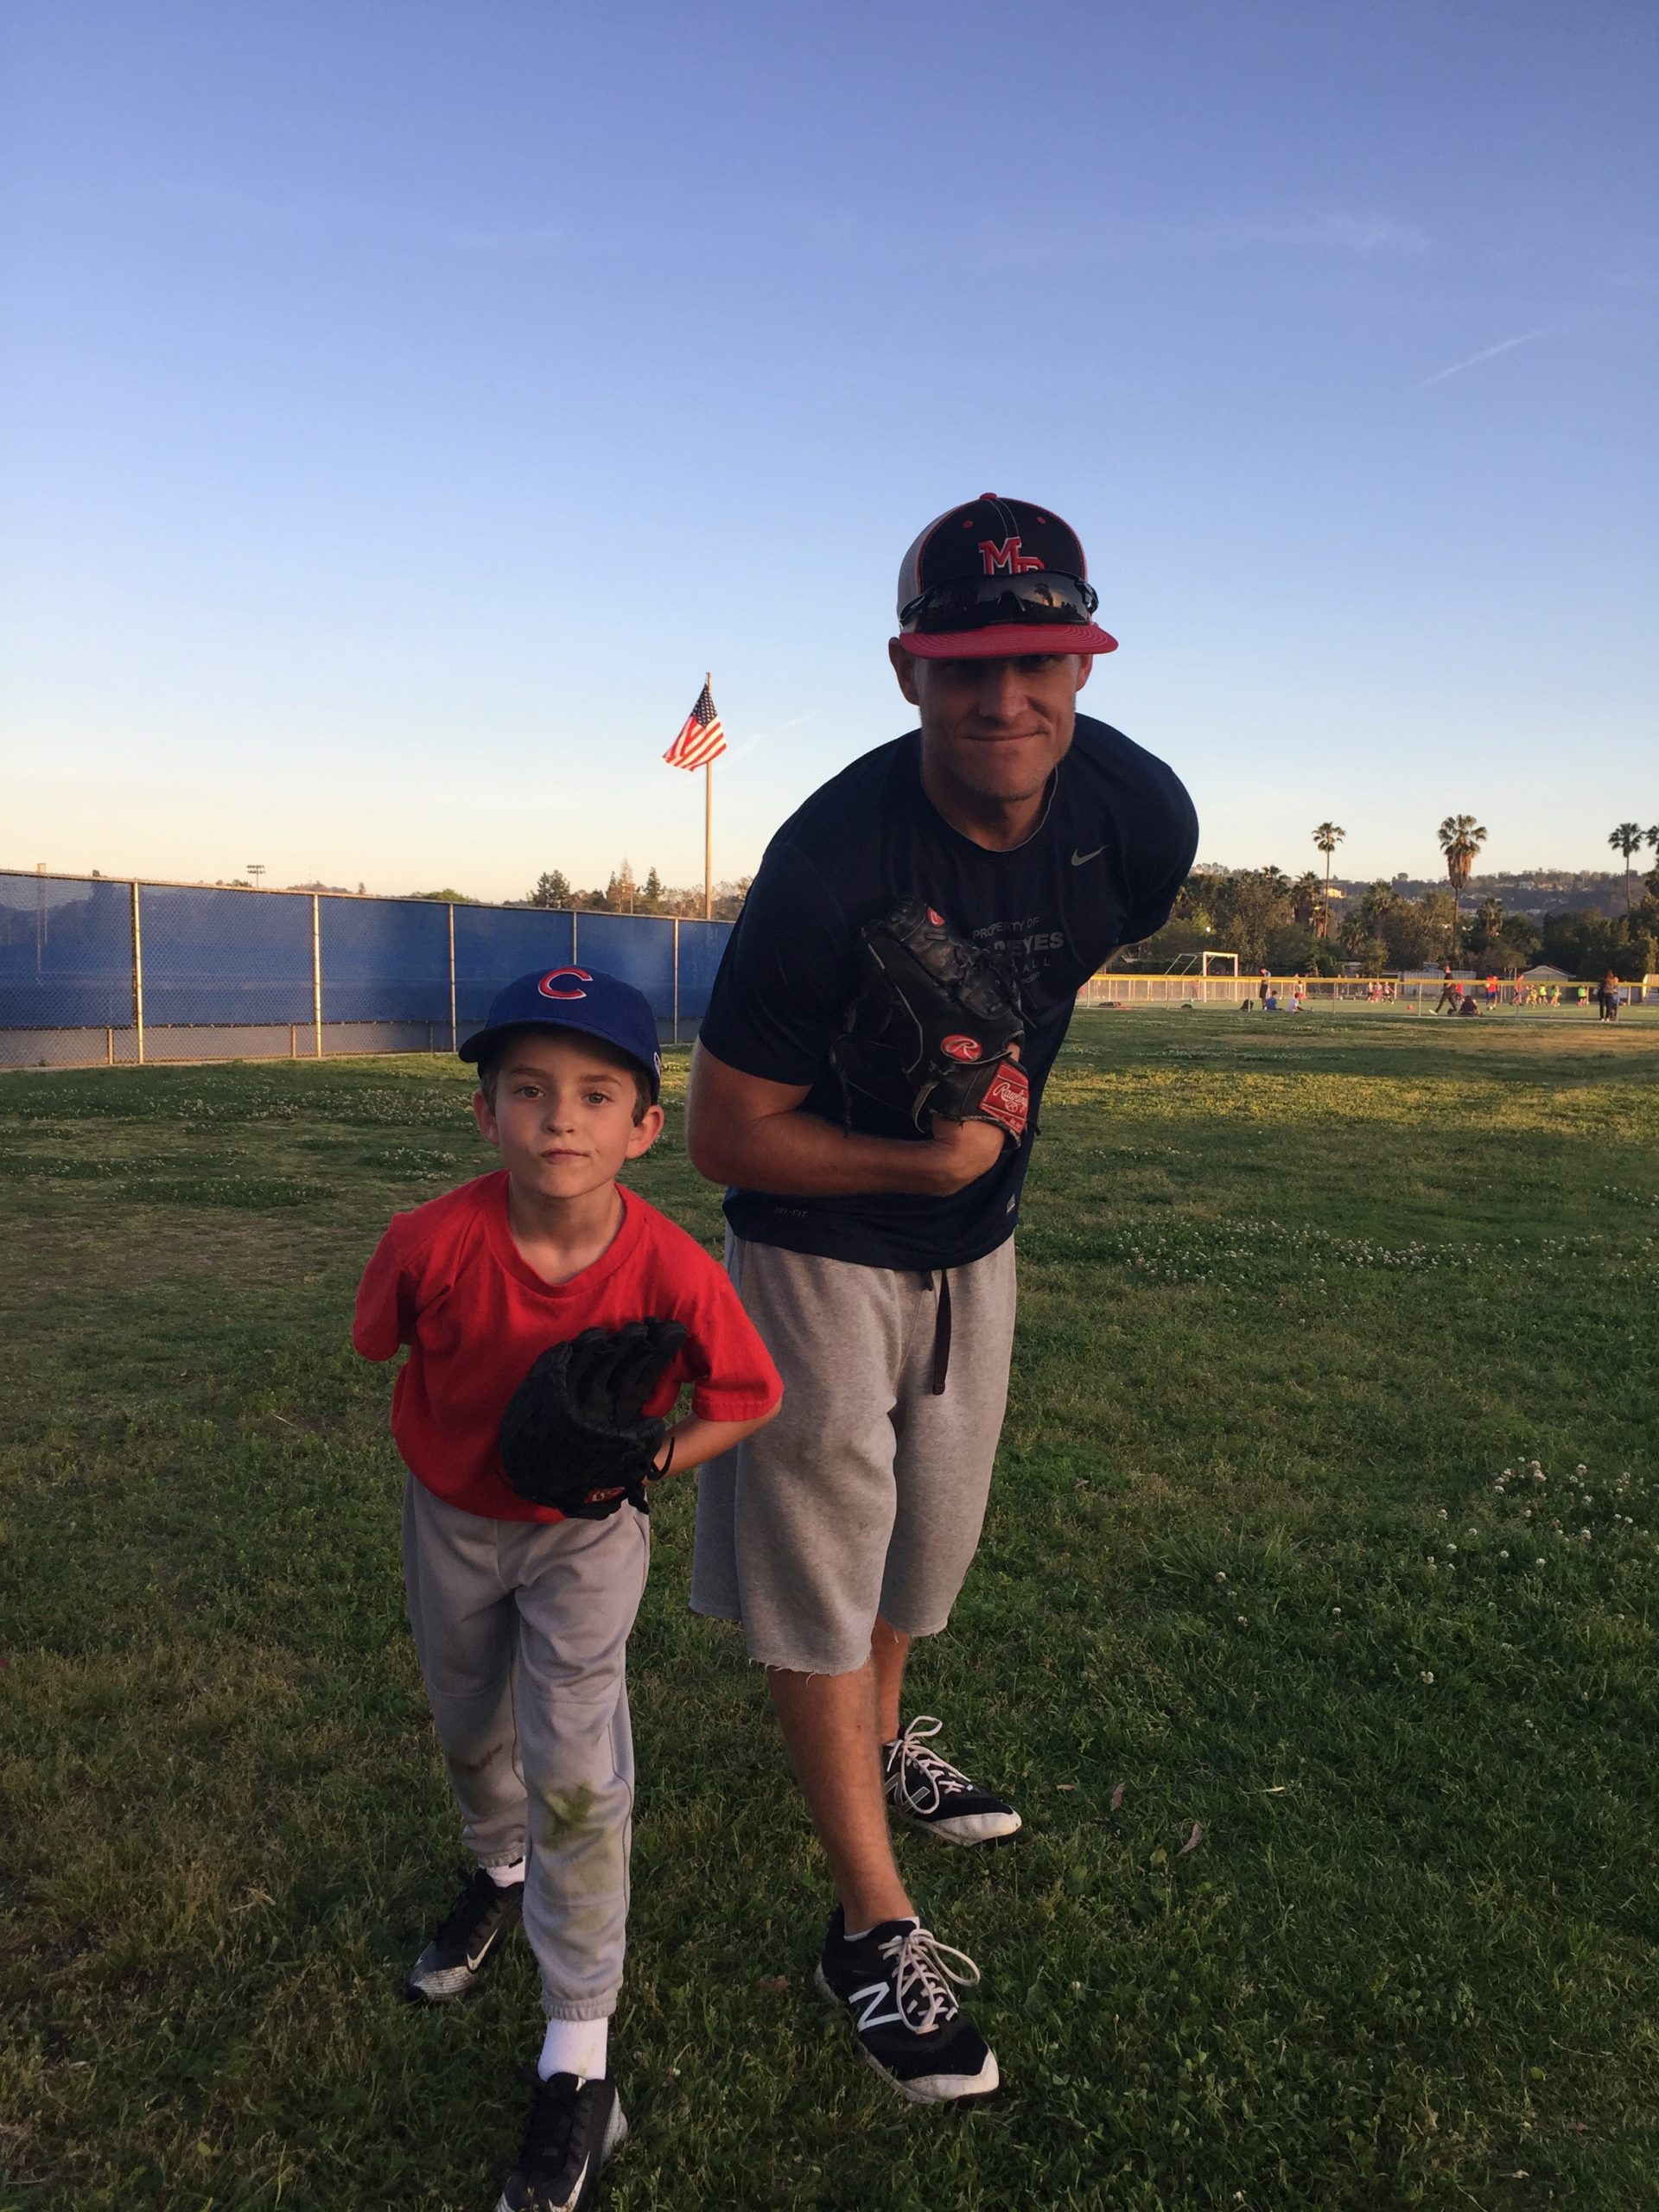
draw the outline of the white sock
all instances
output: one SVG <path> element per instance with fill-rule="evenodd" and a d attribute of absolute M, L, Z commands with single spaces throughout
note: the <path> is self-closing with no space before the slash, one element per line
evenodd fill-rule
<path fill-rule="evenodd" d="M 524 1859 L 521 1858 L 509 1865 L 487 1866 L 485 1870 L 498 1887 L 504 1887 L 524 1882 L 527 1865 Z"/>
<path fill-rule="evenodd" d="M 872 1923 L 871 1927 L 857 1930 L 844 1929 L 842 1940 L 849 1943 L 862 1941 L 874 1932 L 874 1927 L 879 1923 Z M 918 1917 L 913 1915 L 902 1916 L 902 1923 L 917 1929 L 921 1924 Z"/>
<path fill-rule="evenodd" d="M 602 2078 L 607 2069 L 609 2018 L 569 2020 L 554 2018 L 548 2022 L 544 2041 L 537 2063 L 538 2076 L 544 2082 L 557 2073 L 574 2075 L 580 2079 Z"/>

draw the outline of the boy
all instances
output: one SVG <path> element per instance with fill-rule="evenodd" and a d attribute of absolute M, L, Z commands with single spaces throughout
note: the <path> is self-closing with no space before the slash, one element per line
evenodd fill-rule
<path fill-rule="evenodd" d="M 592 1327 L 610 1332 L 650 1318 L 682 1323 L 688 1338 L 644 1402 L 645 1415 L 666 1414 L 689 1381 L 693 1405 L 654 1458 L 658 1474 L 691 1468 L 731 1448 L 772 1418 L 782 1394 L 775 1369 L 721 1267 L 690 1236 L 615 1179 L 624 1162 L 645 1154 L 663 1127 L 656 1022 L 645 996 L 620 979 L 573 967 L 522 976 L 495 997 L 486 1025 L 459 1048 L 479 1069 L 474 1111 L 480 1134 L 501 1153 L 501 1169 L 392 1220 L 358 1291 L 353 1342 L 364 1357 L 383 1361 L 410 1348 L 394 1391 L 391 1427 L 406 1465 L 403 1565 L 418 1659 L 475 1872 L 408 1978 L 411 1997 L 438 2003 L 464 1996 L 520 1916 L 540 1967 L 547 2025 L 524 2144 L 497 2212 L 580 2212 L 593 2201 L 601 2168 L 626 2132 L 606 2049 L 623 1962 L 633 1771 L 625 1679 L 626 1647 L 646 1577 L 647 1522 L 631 1504 L 599 1491 L 570 1518 L 524 1499 L 506 1483 L 498 1442 L 502 1414 L 540 1353 Z"/>

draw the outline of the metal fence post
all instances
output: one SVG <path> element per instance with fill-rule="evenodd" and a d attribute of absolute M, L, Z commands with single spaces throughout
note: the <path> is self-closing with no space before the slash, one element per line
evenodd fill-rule
<path fill-rule="evenodd" d="M 578 911 L 573 908 L 570 912 L 571 931 L 571 949 L 570 957 L 573 965 L 578 962 Z"/>
<path fill-rule="evenodd" d="M 672 957 L 672 1040 L 677 1046 L 679 1042 L 680 966 L 680 949 L 681 931 L 679 917 L 676 917 L 673 921 Z"/>
<path fill-rule="evenodd" d="M 320 927 L 320 895 L 314 893 L 312 896 L 312 976 L 313 1016 L 316 1058 L 320 1060 L 323 1056 L 322 1008 Z"/>
<path fill-rule="evenodd" d="M 458 1048 L 458 1041 L 454 927 L 454 906 L 452 901 L 447 903 L 450 1045 L 452 1052 Z"/>
<path fill-rule="evenodd" d="M 145 1052 L 140 887 L 139 882 L 134 879 L 131 887 L 132 981 L 137 1061 L 141 1065 L 145 1061 Z"/>

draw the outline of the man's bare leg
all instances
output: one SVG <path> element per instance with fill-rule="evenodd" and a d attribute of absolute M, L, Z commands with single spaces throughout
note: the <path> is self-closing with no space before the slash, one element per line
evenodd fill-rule
<path fill-rule="evenodd" d="M 902 1684 L 911 1640 L 909 1634 L 896 1628 L 878 1615 L 872 1637 L 872 1656 L 874 1675 L 877 1744 L 890 1743 L 899 1735 L 901 1726 L 900 1712 Z"/>
<path fill-rule="evenodd" d="M 873 1658 L 852 1674 L 814 1675 L 768 1669 L 768 1685 L 781 1730 L 839 1895 L 847 1927 L 857 1930 L 915 1914 L 893 1859 L 883 1794 L 877 1729 L 878 1659 Z M 892 1692 L 896 1710 L 899 1682 L 895 1675 Z"/>

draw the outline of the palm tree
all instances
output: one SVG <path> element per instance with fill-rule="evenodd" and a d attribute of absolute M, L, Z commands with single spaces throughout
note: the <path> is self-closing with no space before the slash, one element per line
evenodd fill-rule
<path fill-rule="evenodd" d="M 1472 816 L 1465 814 L 1445 817 L 1437 832 L 1454 896 L 1453 950 L 1455 955 L 1460 924 L 1460 898 L 1470 874 L 1472 861 L 1488 836 L 1486 828 L 1477 824 Z"/>
<path fill-rule="evenodd" d="M 1321 887 L 1319 876 L 1313 870 L 1306 870 L 1292 885 L 1290 893 L 1294 920 L 1303 928 L 1313 929 L 1320 914 Z"/>
<path fill-rule="evenodd" d="M 1631 911 L 1630 868 L 1631 857 L 1640 848 L 1646 834 L 1636 822 L 1628 821 L 1618 825 L 1607 838 L 1608 844 L 1621 854 L 1624 861 L 1624 884 L 1627 919 Z"/>
<path fill-rule="evenodd" d="M 1325 891 L 1320 918 L 1319 935 L 1327 938 L 1329 932 L 1329 893 L 1332 868 L 1332 859 L 1336 845 L 1345 837 L 1345 830 L 1326 820 L 1319 824 L 1313 834 L 1313 841 L 1325 857 Z"/>

